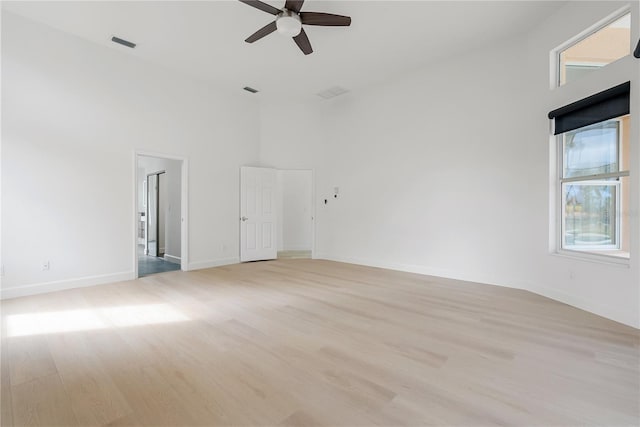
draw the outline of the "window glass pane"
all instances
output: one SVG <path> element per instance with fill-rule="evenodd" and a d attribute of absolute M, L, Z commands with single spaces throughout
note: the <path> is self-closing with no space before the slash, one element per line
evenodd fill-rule
<path fill-rule="evenodd" d="M 625 56 L 629 55 L 631 51 L 631 15 L 629 13 L 620 18 L 564 50 L 560 52 L 559 83 L 561 85 L 577 79 L 590 72 L 598 69 Z"/>
<path fill-rule="evenodd" d="M 568 178 L 609 173 L 619 171 L 619 143 L 620 123 L 616 120 L 611 120 L 568 132 L 563 135 L 563 177 Z"/>
<path fill-rule="evenodd" d="M 607 249 L 618 248 L 617 228 L 619 183 L 615 181 L 593 181 L 589 182 L 569 183 L 563 184 L 563 197 L 565 202 L 563 247 L 570 249 Z"/>
<path fill-rule="evenodd" d="M 620 155 L 620 164 L 621 162 L 620 170 L 627 171 L 630 169 L 630 161 L 629 163 L 630 155 L 630 134 L 630 115 L 619 118 L 619 123 L 620 141 L 619 145 Z"/>

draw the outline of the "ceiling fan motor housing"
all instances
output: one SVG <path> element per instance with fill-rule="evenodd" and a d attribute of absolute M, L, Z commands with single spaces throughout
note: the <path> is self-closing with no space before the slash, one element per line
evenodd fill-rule
<path fill-rule="evenodd" d="M 276 24 L 278 33 L 290 37 L 294 37 L 300 34 L 302 27 L 302 23 L 300 18 L 298 14 L 290 10 L 284 9 L 278 16 L 276 20 Z"/>

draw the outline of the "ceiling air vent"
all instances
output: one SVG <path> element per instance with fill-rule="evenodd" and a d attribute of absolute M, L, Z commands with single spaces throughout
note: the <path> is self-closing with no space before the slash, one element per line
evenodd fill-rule
<path fill-rule="evenodd" d="M 346 89 L 338 86 L 335 86 L 320 92 L 316 94 L 324 99 L 330 99 L 344 94 L 348 92 L 350 92 Z"/>
<path fill-rule="evenodd" d="M 258 90 L 248 86 L 247 86 L 243 88 L 244 90 L 254 94 L 259 92 Z"/>
<path fill-rule="evenodd" d="M 136 44 L 126 40 L 113 36 L 111 40 L 112 41 L 114 42 L 130 48 L 135 48 L 136 46 Z"/>

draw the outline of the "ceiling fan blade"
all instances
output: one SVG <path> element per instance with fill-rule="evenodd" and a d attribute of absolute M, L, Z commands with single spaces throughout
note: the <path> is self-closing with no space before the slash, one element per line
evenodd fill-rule
<path fill-rule="evenodd" d="M 274 7 L 268 4 L 258 0 L 238 0 L 241 2 L 251 6 L 265 12 L 269 13 L 273 15 L 277 15 L 282 12 L 281 10 Z"/>
<path fill-rule="evenodd" d="M 275 31 L 276 31 L 277 28 L 275 20 L 257 31 L 245 40 L 245 42 L 250 43 L 252 43 L 270 34 Z"/>
<path fill-rule="evenodd" d="M 304 0 L 286 0 L 285 6 L 284 7 L 289 10 L 292 11 L 296 11 L 294 12 L 299 13 L 302 6 L 304 2 Z"/>
<path fill-rule="evenodd" d="M 313 51 L 309 40 L 303 28 L 300 33 L 296 36 L 292 38 L 305 55 L 310 55 Z"/>
<path fill-rule="evenodd" d="M 313 12 L 301 12 L 300 16 L 302 23 L 307 25 L 330 26 L 350 26 L 351 22 L 351 18 L 347 16 L 338 15 L 325 13 Z"/>

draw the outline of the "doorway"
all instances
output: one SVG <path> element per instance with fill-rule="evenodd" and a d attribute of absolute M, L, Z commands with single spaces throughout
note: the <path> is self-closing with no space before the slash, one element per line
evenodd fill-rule
<path fill-rule="evenodd" d="M 313 258 L 314 239 L 313 170 L 278 170 L 270 168 L 242 166 L 240 170 L 240 261 L 245 262 L 289 258 Z"/>
<path fill-rule="evenodd" d="M 277 199 L 279 215 L 278 220 L 278 250 L 277 255 L 278 259 L 305 258 L 312 258 L 314 232 L 313 234 L 314 215 L 313 210 L 313 174 L 311 170 L 277 170 Z"/>
<path fill-rule="evenodd" d="M 186 187 L 185 183 L 186 169 L 185 160 L 181 159 L 136 153 L 136 220 L 135 263 L 136 277 L 142 277 L 158 273 L 179 270 L 186 270 L 186 228 L 185 214 L 186 208 Z"/>

